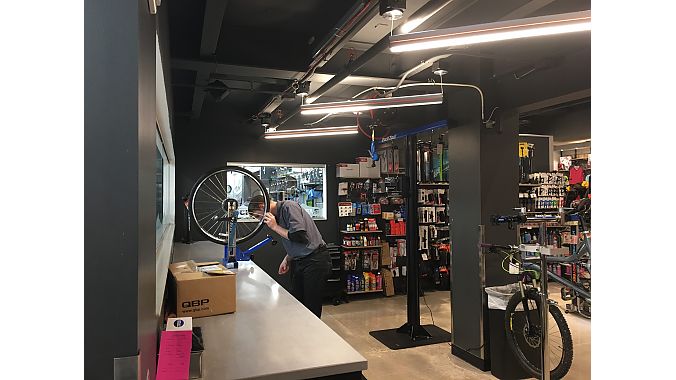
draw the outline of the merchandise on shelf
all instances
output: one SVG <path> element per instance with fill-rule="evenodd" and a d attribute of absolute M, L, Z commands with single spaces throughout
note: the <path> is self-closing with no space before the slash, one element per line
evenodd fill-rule
<path fill-rule="evenodd" d="M 528 183 L 520 183 L 519 200 L 520 207 L 524 207 L 528 211 L 552 209 L 556 209 L 564 206 L 566 193 L 565 188 L 567 185 L 567 179 L 563 173 L 551 172 L 539 172 L 528 175 Z"/>
<path fill-rule="evenodd" d="M 447 194 L 446 189 L 442 188 L 431 188 L 433 189 L 425 188 L 419 188 L 418 191 L 418 202 L 422 204 L 441 205 L 445 205 L 447 201 Z"/>

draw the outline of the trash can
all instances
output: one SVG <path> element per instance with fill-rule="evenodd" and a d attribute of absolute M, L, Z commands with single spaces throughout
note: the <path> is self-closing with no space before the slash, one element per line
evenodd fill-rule
<path fill-rule="evenodd" d="M 504 323 L 506 307 L 512 295 L 519 291 L 519 286 L 517 283 L 502 286 L 486 287 L 485 291 L 488 297 L 488 304 L 490 365 L 492 375 L 503 380 L 511 380 L 532 378 L 521 366 L 511 350 L 507 341 Z"/>

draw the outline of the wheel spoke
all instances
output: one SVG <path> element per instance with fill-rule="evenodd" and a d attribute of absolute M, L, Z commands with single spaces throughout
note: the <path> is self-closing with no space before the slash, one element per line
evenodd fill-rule
<path fill-rule="evenodd" d="M 211 219 L 212 216 L 218 213 L 219 210 L 215 210 L 205 216 L 199 219 L 198 220 L 199 223 L 201 223 L 206 220 Z"/>
<path fill-rule="evenodd" d="M 204 189 L 200 189 L 200 191 L 204 194 L 205 194 L 219 203 L 223 203 L 223 199 L 220 199 L 209 191 L 213 191 L 204 183 Z"/>
<path fill-rule="evenodd" d="M 226 188 L 220 180 L 218 176 L 218 174 L 217 172 L 214 176 L 218 183 L 221 187 L 226 198 L 228 197 L 227 190 Z"/>
<path fill-rule="evenodd" d="M 224 198 L 227 198 L 227 193 L 222 187 L 218 187 L 221 186 L 215 182 L 214 183 L 213 177 L 214 177 L 218 178 L 215 176 L 209 178 L 210 183 L 218 190 L 223 193 Z"/>

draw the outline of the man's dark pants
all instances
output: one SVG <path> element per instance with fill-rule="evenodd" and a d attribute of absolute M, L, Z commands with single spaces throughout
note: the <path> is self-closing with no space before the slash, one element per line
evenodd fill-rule
<path fill-rule="evenodd" d="M 291 271 L 292 295 L 318 317 L 321 317 L 323 292 L 326 282 L 331 271 L 331 259 L 328 251 L 324 246 L 304 258 L 292 260 Z"/>

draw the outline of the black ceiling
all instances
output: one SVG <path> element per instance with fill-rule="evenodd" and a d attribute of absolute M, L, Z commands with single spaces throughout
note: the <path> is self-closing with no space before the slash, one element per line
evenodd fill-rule
<path fill-rule="evenodd" d="M 216 78 L 232 89 L 219 104 L 237 109 L 244 118 L 261 112 L 275 94 L 286 89 L 293 79 L 299 77 L 308 69 L 314 54 L 332 35 L 344 32 L 336 29 L 341 22 L 358 12 L 368 0 L 305 0 L 301 1 L 277 0 L 168 0 L 163 5 L 169 7 L 172 90 L 175 117 L 198 117 L 203 103 L 215 101 L 208 93 Z M 560 36 L 484 45 L 447 53 L 482 56 L 495 60 L 495 76 L 510 77 L 559 65 L 570 54 L 591 51 L 590 34 Z M 590 0 L 454 0 L 458 8 L 454 13 L 445 8 L 434 17 L 435 28 L 449 27 L 484 23 L 509 18 L 519 18 L 586 10 L 591 8 Z M 394 55 L 386 51 L 377 55 L 355 74 L 361 76 L 398 79 L 401 74 L 422 60 L 443 53 L 439 51 Z M 330 74 L 335 74 L 343 70 L 350 60 L 360 55 L 389 30 L 366 30 L 366 25 L 359 36 L 370 35 L 373 41 L 359 41 L 352 39 L 316 72 Z M 363 90 L 365 86 L 344 86 L 342 82 L 328 96 L 349 96 Z M 432 74 L 429 69 L 412 76 L 412 80 L 426 81 Z M 281 109 L 289 112 L 299 103 L 292 101 L 282 103 Z M 422 7 L 428 0 L 408 0 L 409 6 Z M 589 71 L 589 58 L 578 63 L 581 70 Z M 373 23 L 384 20 L 375 11 Z M 263 72 L 255 68 L 276 69 Z M 313 91 L 321 84 L 313 83 Z"/>

